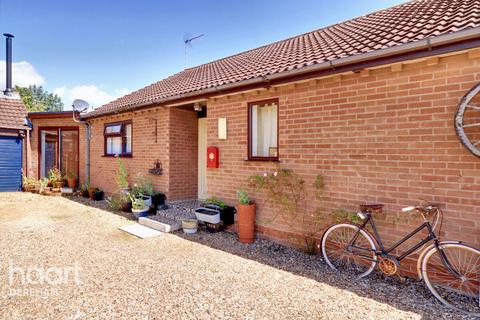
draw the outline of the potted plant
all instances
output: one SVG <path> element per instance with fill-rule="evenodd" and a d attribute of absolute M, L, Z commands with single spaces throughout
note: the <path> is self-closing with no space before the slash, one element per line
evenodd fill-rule
<path fill-rule="evenodd" d="M 104 194 L 104 192 L 98 188 L 95 188 L 93 192 L 93 199 L 94 201 L 98 201 L 103 200 Z"/>
<path fill-rule="evenodd" d="M 81 195 L 85 198 L 88 198 L 89 196 L 89 184 L 87 183 L 85 183 L 80 186 Z"/>
<path fill-rule="evenodd" d="M 129 195 L 123 195 L 122 198 L 121 207 L 121 211 L 126 212 L 131 212 L 132 208 L 132 202 L 128 196 Z"/>
<path fill-rule="evenodd" d="M 112 209 L 115 211 L 131 212 L 132 207 L 132 203 L 130 199 L 128 194 L 125 194 L 121 192 L 117 191 L 116 193 L 107 198 L 106 202 L 107 201 Z"/>
<path fill-rule="evenodd" d="M 255 224 L 256 208 L 255 204 L 250 199 L 247 192 L 241 189 L 237 191 L 237 196 L 239 201 L 238 208 L 238 222 L 237 220 L 238 228 L 238 234 L 240 242 L 249 244 L 255 242 Z"/>
<path fill-rule="evenodd" d="M 73 172 L 72 171 L 67 174 L 67 183 L 68 187 L 74 189 L 76 185 L 77 177 L 77 175 Z"/>
<path fill-rule="evenodd" d="M 130 195 L 130 199 L 132 204 L 132 208 L 131 210 L 135 217 L 138 218 L 143 217 L 147 217 L 148 213 L 149 207 L 146 205 L 144 200 L 140 198 L 136 198 Z"/>
<path fill-rule="evenodd" d="M 39 183 L 39 193 L 42 194 L 47 194 L 51 193 L 48 186 L 49 182 L 49 179 L 45 178 L 41 178 L 43 179 L 40 179 L 38 183 Z"/>
<path fill-rule="evenodd" d="M 197 232 L 198 225 L 198 221 L 195 219 L 186 219 L 182 220 L 182 228 L 184 233 L 187 234 L 193 234 Z"/>
<path fill-rule="evenodd" d="M 131 193 L 132 196 L 137 199 L 142 199 L 147 207 L 153 206 L 152 205 L 152 197 L 150 197 L 154 194 L 154 190 L 153 183 L 149 180 L 143 176 L 139 176 L 136 181 L 136 182 L 132 188 Z"/>
<path fill-rule="evenodd" d="M 160 207 L 166 206 L 165 205 L 166 198 L 165 194 L 157 192 L 151 195 L 152 201 L 153 209 L 156 210 Z"/>
<path fill-rule="evenodd" d="M 53 187 L 58 188 L 62 188 L 63 186 L 63 178 L 60 171 L 56 168 L 49 170 L 48 177 L 49 179 L 52 184 Z"/>
<path fill-rule="evenodd" d="M 91 186 L 88 187 L 88 192 L 90 199 L 93 199 L 95 190 L 97 188 L 95 188 Z"/>
<path fill-rule="evenodd" d="M 23 178 L 23 184 L 24 190 L 30 192 L 35 193 L 33 192 L 38 192 L 39 188 L 39 185 L 38 180 L 33 177 L 28 177 L 24 175 Z"/>

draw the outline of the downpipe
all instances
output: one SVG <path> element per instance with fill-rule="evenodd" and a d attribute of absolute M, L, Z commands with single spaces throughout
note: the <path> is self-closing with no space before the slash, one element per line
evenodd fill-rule
<path fill-rule="evenodd" d="M 90 151 L 91 131 L 91 124 L 87 121 L 80 120 L 75 117 L 75 110 L 73 113 L 73 118 L 74 122 L 79 123 L 81 123 L 85 125 L 86 132 L 85 143 L 86 143 L 85 150 L 85 174 L 86 182 L 89 186 L 90 184 Z"/>

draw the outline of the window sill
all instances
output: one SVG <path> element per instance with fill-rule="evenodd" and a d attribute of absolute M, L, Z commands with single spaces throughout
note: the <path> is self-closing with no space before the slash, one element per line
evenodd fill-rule
<path fill-rule="evenodd" d="M 106 154 L 106 155 L 101 156 L 103 157 L 112 158 L 114 157 L 127 158 L 131 158 L 134 156 L 131 154 L 115 155 Z"/>
<path fill-rule="evenodd" d="M 245 158 L 244 161 L 253 162 L 257 162 L 255 161 L 262 162 L 280 162 L 279 158 Z"/>

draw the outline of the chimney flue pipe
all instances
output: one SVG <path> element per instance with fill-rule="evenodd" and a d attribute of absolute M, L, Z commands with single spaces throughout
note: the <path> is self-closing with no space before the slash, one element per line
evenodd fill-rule
<path fill-rule="evenodd" d="M 12 38 L 14 38 L 15 37 L 11 34 L 5 33 L 6 34 L 2 34 L 6 37 L 6 87 L 4 93 L 6 95 L 11 95 L 13 91 L 12 88 Z"/>

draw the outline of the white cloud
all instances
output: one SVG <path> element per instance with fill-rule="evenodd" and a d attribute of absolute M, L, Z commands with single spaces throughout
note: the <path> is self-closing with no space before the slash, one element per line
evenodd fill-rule
<path fill-rule="evenodd" d="M 53 92 L 62 98 L 64 105 L 64 109 L 71 109 L 71 105 L 74 99 L 81 99 L 86 101 L 93 107 L 98 107 L 130 92 L 130 90 L 126 89 L 121 89 L 117 90 L 113 93 L 109 93 L 93 84 L 87 85 L 79 85 L 71 87 L 62 86 L 54 89 Z"/>
<path fill-rule="evenodd" d="M 53 90 L 53 93 L 61 97 L 63 97 L 65 94 L 65 92 L 67 88 L 64 86 L 62 87 L 60 87 Z"/>
<path fill-rule="evenodd" d="M 33 65 L 26 61 L 19 62 L 12 62 L 12 78 L 13 86 L 17 85 L 22 87 L 26 87 L 30 85 L 43 85 L 45 82 L 44 78 L 36 71 Z M 2 91 L 5 87 L 6 81 L 6 67 L 5 60 L 0 60 L 0 88 Z"/>
<path fill-rule="evenodd" d="M 130 92 L 128 89 L 122 89 L 114 90 L 114 92 L 108 92 L 100 88 L 93 84 L 84 84 L 71 87 L 63 86 L 56 88 L 51 91 L 61 97 L 64 104 L 64 109 L 71 109 L 71 106 L 74 99 L 81 99 L 85 100 L 93 107 L 98 107 Z M 17 85 L 22 87 L 26 87 L 30 85 L 45 85 L 45 78 L 37 72 L 32 64 L 27 61 L 21 61 L 19 62 L 13 62 L 12 78 L 13 86 Z M 0 60 L 0 91 L 5 90 L 6 74 L 6 67 L 5 60 Z"/>

